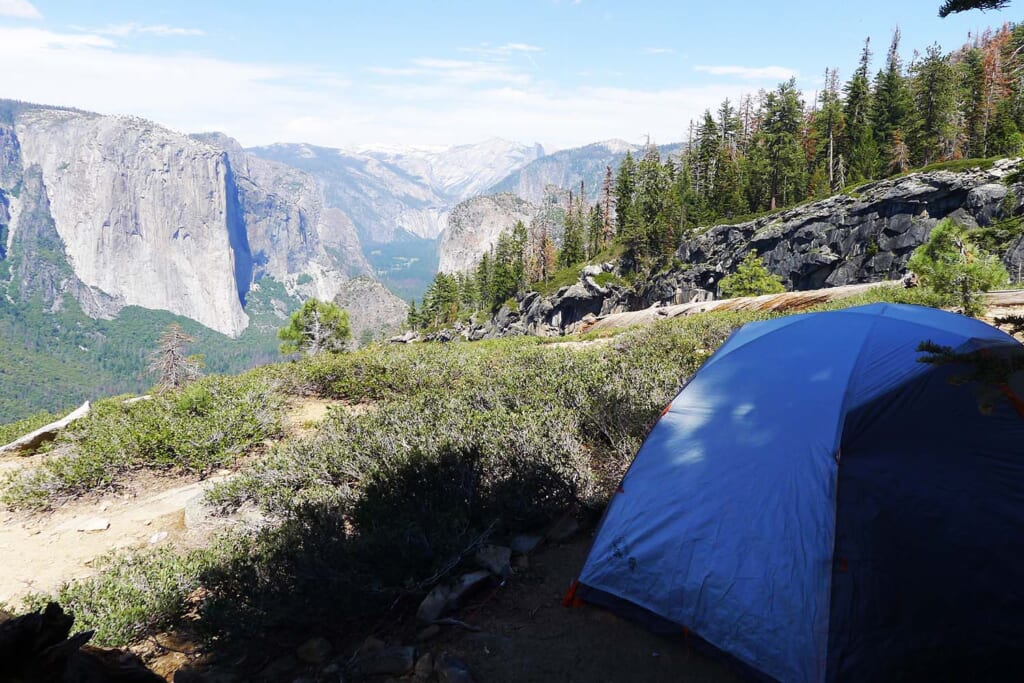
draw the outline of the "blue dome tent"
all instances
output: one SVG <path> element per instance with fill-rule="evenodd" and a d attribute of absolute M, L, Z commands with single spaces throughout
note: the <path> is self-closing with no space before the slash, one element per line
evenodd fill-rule
<path fill-rule="evenodd" d="M 782 681 L 1000 679 L 1009 671 L 1024 673 L 1024 405 L 1005 384 L 994 399 L 979 383 L 958 381 L 966 366 L 921 363 L 917 345 L 926 340 L 961 351 L 993 354 L 1021 352 L 1021 345 L 1010 336 L 971 318 L 917 306 L 876 304 L 832 312 L 796 315 L 747 325 L 735 332 L 680 392 L 651 431 L 612 500 L 569 600 L 606 606 L 664 631 L 689 631 L 759 675 Z"/>

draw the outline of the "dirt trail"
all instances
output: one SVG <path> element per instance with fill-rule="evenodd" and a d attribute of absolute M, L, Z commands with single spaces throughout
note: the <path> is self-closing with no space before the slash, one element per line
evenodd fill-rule
<path fill-rule="evenodd" d="M 30 591 L 54 591 L 65 581 L 83 578 L 93 574 L 92 561 L 113 549 L 174 543 L 181 545 L 202 542 L 185 528 L 184 519 L 186 503 L 215 482 L 224 478 L 223 474 L 201 482 L 178 479 L 171 480 L 150 478 L 146 483 L 136 482 L 131 492 L 107 496 L 99 500 L 73 502 L 49 514 L 28 516 L 11 513 L 0 513 L 0 574 L 0 601 L 16 604 Z"/>
<path fill-rule="evenodd" d="M 202 481 L 195 478 L 170 477 L 144 474 L 122 483 L 121 492 L 69 502 L 51 513 L 31 514 L 0 511 L 0 601 L 16 606 L 27 593 L 38 591 L 55 591 L 63 582 L 87 577 L 95 573 L 92 565 L 95 559 L 113 550 L 172 544 L 178 547 L 202 545 L 213 530 L 210 526 L 191 530 L 185 526 L 185 504 L 232 473 L 225 470 Z M 313 424 L 325 418 L 330 402 L 307 398 L 290 406 L 284 420 L 287 432 L 294 435 L 310 432 Z M 8 473 L 39 467 L 48 455 L 9 455 L 0 457 L 0 480 Z"/>

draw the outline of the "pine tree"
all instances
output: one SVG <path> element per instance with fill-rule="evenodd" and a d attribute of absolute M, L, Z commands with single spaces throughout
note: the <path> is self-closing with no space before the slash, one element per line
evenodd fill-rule
<path fill-rule="evenodd" d="M 158 340 L 157 349 L 150 357 L 149 371 L 157 376 L 158 389 L 162 391 L 177 389 L 199 377 L 200 373 L 200 362 L 194 357 L 186 355 L 186 345 L 196 341 L 193 337 L 187 334 L 178 323 L 172 323 L 163 332 Z"/>
<path fill-rule="evenodd" d="M 751 250 L 746 255 L 744 259 L 738 266 L 735 272 L 723 278 L 719 283 L 719 293 L 722 298 L 731 298 L 743 296 L 757 296 L 765 294 L 778 293 L 785 291 L 781 278 L 769 272 L 762 259 L 758 255 L 756 250 Z"/>
<path fill-rule="evenodd" d="M 938 12 L 939 16 L 944 18 L 953 13 L 961 12 L 973 9 L 990 10 L 996 10 L 1004 8 L 1009 5 L 1009 0 L 944 0 Z"/>
<path fill-rule="evenodd" d="M 585 256 L 584 248 L 585 236 L 584 216 L 582 212 L 582 204 L 574 200 L 573 192 L 570 192 L 564 222 L 564 229 L 562 241 L 562 247 L 558 254 L 557 262 L 560 267 L 566 267 L 574 265 L 584 260 Z"/>
<path fill-rule="evenodd" d="M 409 299 L 406 323 L 409 328 L 413 330 L 420 329 L 421 324 L 419 312 L 417 308 L 415 299 Z"/>
<path fill-rule="evenodd" d="M 589 212 L 587 222 L 587 246 L 586 250 L 588 259 L 592 259 L 600 252 L 604 245 L 604 240 L 603 238 L 606 221 L 600 202 L 593 204 Z"/>
<path fill-rule="evenodd" d="M 702 124 L 697 128 L 696 152 L 693 158 L 692 171 L 694 175 L 694 183 L 698 192 L 708 196 L 712 194 L 714 188 L 716 165 L 719 155 L 720 140 L 718 127 L 709 110 L 704 111 Z"/>
<path fill-rule="evenodd" d="M 768 95 L 764 128 L 764 140 L 768 165 L 770 209 L 774 209 L 777 205 L 791 203 L 802 197 L 805 184 L 805 170 L 800 142 L 802 106 L 794 79 L 780 84 L 777 89 Z"/>
<path fill-rule="evenodd" d="M 634 200 L 634 185 L 635 163 L 631 154 L 628 150 L 620 165 L 615 180 L 614 196 L 617 232 L 621 232 L 626 223 L 626 215 Z"/>
<path fill-rule="evenodd" d="M 944 297 L 949 304 L 958 306 L 964 315 L 977 316 L 983 314 L 984 308 L 981 295 L 993 288 L 1004 284 L 1010 279 L 1000 260 L 983 251 L 970 241 L 966 229 L 946 218 L 933 228 L 927 242 L 915 250 L 907 265 L 908 269 L 918 276 L 922 284 Z"/>
<path fill-rule="evenodd" d="M 877 153 L 870 120 L 871 96 L 868 72 L 871 57 L 869 37 L 865 42 L 858 67 L 844 89 L 846 98 L 844 107 L 845 133 L 842 137 L 841 151 L 847 163 L 847 177 L 851 180 L 873 178 L 877 161 Z"/>
<path fill-rule="evenodd" d="M 943 55 L 937 43 L 927 47 L 925 56 L 912 67 L 911 89 L 915 108 L 918 116 L 910 138 L 911 155 L 915 163 L 926 165 L 938 159 L 952 156 L 955 144 L 954 109 L 954 74 L 947 57 Z"/>
<path fill-rule="evenodd" d="M 899 53 L 900 32 L 898 26 L 894 32 L 887 56 L 886 67 L 877 74 L 871 117 L 876 146 L 880 151 L 882 158 L 891 160 L 896 157 L 893 146 L 895 140 L 904 141 L 906 132 L 910 127 L 910 118 L 913 108 L 911 96 L 902 72 L 902 65 Z"/>
<path fill-rule="evenodd" d="M 603 245 L 611 242 L 614 237 L 613 214 L 613 174 L 610 166 L 606 166 L 605 176 L 602 188 L 603 202 L 603 227 L 601 241 Z"/>
<path fill-rule="evenodd" d="M 298 311 L 293 313 L 287 326 L 279 330 L 277 336 L 282 342 L 280 349 L 281 353 L 287 355 L 299 352 L 312 356 L 327 352 L 337 352 L 344 351 L 351 336 L 351 332 L 347 313 L 335 304 L 311 298 L 305 301 Z"/>
<path fill-rule="evenodd" d="M 491 251 L 483 253 L 476 270 L 476 281 L 479 294 L 482 305 L 486 307 L 491 307 L 494 303 L 494 292 L 492 283 L 491 268 Z"/>
<path fill-rule="evenodd" d="M 836 161 L 838 154 L 838 141 L 843 134 L 844 120 L 842 102 L 839 91 L 838 76 L 837 70 L 825 68 L 824 87 L 819 97 L 820 109 L 814 120 L 817 136 L 821 143 L 816 161 L 816 165 L 823 167 L 828 180 L 829 191 L 834 191 L 842 188 L 836 181 Z"/>

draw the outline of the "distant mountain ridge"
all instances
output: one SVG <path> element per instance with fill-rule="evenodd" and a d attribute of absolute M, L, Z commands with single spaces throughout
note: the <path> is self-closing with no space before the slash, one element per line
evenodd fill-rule
<path fill-rule="evenodd" d="M 583 185 L 588 200 L 596 200 L 608 168 L 616 168 L 627 151 L 641 152 L 640 146 L 615 139 L 546 154 L 543 147 L 493 138 L 478 143 L 443 147 L 366 147 L 344 150 L 291 142 L 247 149 L 223 133 L 182 134 L 137 117 L 107 116 L 66 108 L 0 100 L 0 259 L 11 298 L 22 299 L 41 293 L 54 306 L 65 293 L 73 295 L 89 315 L 109 318 L 128 305 L 178 313 L 233 337 L 249 324 L 244 302 L 252 283 L 269 275 L 284 285 L 288 296 L 332 298 L 347 277 L 372 273 L 403 299 L 420 295 L 438 268 L 463 270 L 471 266 L 515 220 L 551 222 L 555 233 L 560 194 Z M 490 196 L 517 196 L 525 205 Z"/>
<path fill-rule="evenodd" d="M 628 151 L 641 152 L 643 148 L 616 139 L 545 155 L 541 145 L 530 146 L 494 138 L 480 143 L 443 148 L 401 147 L 341 149 L 286 143 L 248 149 L 252 155 L 291 166 L 312 175 L 321 186 L 327 206 L 344 211 L 354 225 L 375 275 L 403 298 L 418 297 L 437 271 L 467 270 L 495 241 L 502 230 L 521 220 L 527 223 L 538 217 L 550 222 L 554 217 L 550 210 L 553 199 L 582 183 L 591 202 L 597 198 L 608 167 L 615 169 Z M 679 150 L 679 144 L 664 148 L 665 154 Z M 519 197 L 519 203 L 509 201 L 503 194 Z"/>

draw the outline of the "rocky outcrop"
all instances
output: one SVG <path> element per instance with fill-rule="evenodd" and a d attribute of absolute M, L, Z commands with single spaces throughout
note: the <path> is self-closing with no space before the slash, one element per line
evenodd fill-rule
<path fill-rule="evenodd" d="M 235 283 L 235 254 L 226 228 L 228 207 L 227 178 L 229 170 L 222 153 L 139 119 L 106 117 L 49 109 L 33 109 L 18 114 L 14 129 L 20 145 L 22 165 L 27 169 L 39 168 L 45 198 L 27 195 L 17 200 L 24 203 L 47 201 L 49 213 L 74 275 L 89 288 L 105 293 L 109 306 L 97 313 L 112 315 L 127 304 L 176 312 L 231 335 L 238 335 L 248 322 Z M 32 231 L 36 224 L 14 220 L 10 226 L 14 245 L 21 229 Z M 32 214 L 34 221 L 44 220 L 43 216 Z"/>
<path fill-rule="evenodd" d="M 368 276 L 363 276 L 344 281 L 333 301 L 348 313 L 353 339 L 359 342 L 369 339 L 380 339 L 400 329 L 405 325 L 408 315 L 408 305 L 393 294 L 379 282 Z"/>
<path fill-rule="evenodd" d="M 93 317 L 111 317 L 128 304 L 174 312 L 231 336 L 238 336 L 249 322 L 244 308 L 249 286 L 265 275 L 283 282 L 293 295 L 332 298 L 345 278 L 370 271 L 351 225 L 343 215 L 326 210 L 316 181 L 300 171 L 248 157 L 234 141 L 224 136 L 188 137 L 139 118 L 102 116 L 71 110 L 0 101 L 0 261 L 7 261 L 0 277 L 9 281 L 8 291 L 24 301 L 37 295 L 56 309 L 67 292 Z"/>
<path fill-rule="evenodd" d="M 233 232 L 243 234 L 252 263 L 252 281 L 267 275 L 284 284 L 290 293 L 301 298 L 314 297 L 327 301 L 335 296 L 346 279 L 352 276 L 371 272 L 352 222 L 343 211 L 327 207 L 321 188 L 310 174 L 284 164 L 266 160 L 245 152 L 235 140 L 219 132 L 192 136 L 225 151 L 231 166 L 233 183 L 237 190 L 237 215 L 243 225 L 231 227 Z"/>
<path fill-rule="evenodd" d="M 1024 183 L 1007 185 L 1000 181 L 1021 166 L 1020 160 L 1000 160 L 989 168 L 960 172 L 940 171 L 911 174 L 858 187 L 852 195 L 839 195 L 740 224 L 715 226 L 695 239 L 682 243 L 676 255 L 686 266 L 651 282 L 631 305 L 638 308 L 664 301 L 678 303 L 714 293 L 721 278 L 734 270 L 749 250 L 754 249 L 761 255 L 770 271 L 782 277 L 788 290 L 801 290 L 902 278 L 911 253 L 927 239 L 933 227 L 946 217 L 970 227 L 986 226 L 1003 217 L 1007 211 L 1019 212 L 1024 198 Z M 1004 256 L 1008 266 L 1021 257 L 1017 243 Z M 1005 200 L 1010 192 L 1012 206 Z"/>
<path fill-rule="evenodd" d="M 487 324 L 463 331 L 469 339 L 522 334 L 556 335 L 578 331 L 585 322 L 614 313 L 713 300 L 719 280 L 737 267 L 749 250 L 756 249 L 772 272 L 782 277 L 788 290 L 801 291 L 893 280 L 904 276 L 911 253 L 927 239 L 933 227 L 945 217 L 970 227 L 983 227 L 1024 210 L 1024 184 L 1015 180 L 1024 165 L 1019 159 L 1005 159 L 990 166 L 961 172 L 939 171 L 912 174 L 859 187 L 851 195 L 838 195 L 739 224 L 716 226 L 679 246 L 676 255 L 682 266 L 649 279 L 638 288 L 602 287 L 593 279 L 598 270 L 593 265 L 582 271 L 579 282 L 546 297 L 532 291 L 519 300 L 516 310 L 503 309 Z M 1024 237 L 1017 237 L 1002 256 L 1012 276 L 1024 269 Z M 614 272 L 614 264 L 605 264 L 603 271 Z"/>

